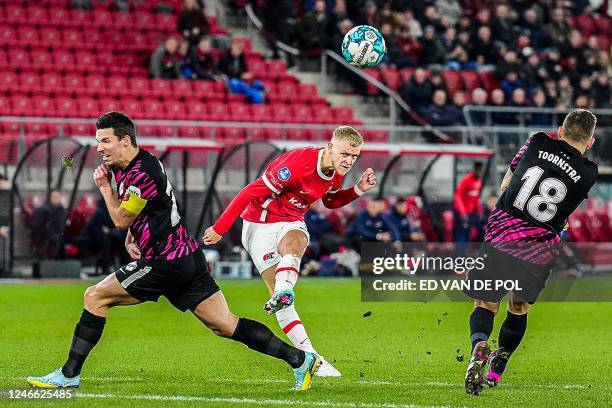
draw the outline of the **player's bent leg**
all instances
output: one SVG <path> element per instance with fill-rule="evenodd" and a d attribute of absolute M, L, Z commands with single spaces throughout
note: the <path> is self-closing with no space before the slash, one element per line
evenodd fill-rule
<path fill-rule="evenodd" d="M 477 395 L 481 392 L 485 383 L 485 369 L 490 353 L 490 348 L 487 342 L 493 328 L 494 318 L 499 308 L 499 303 L 487 302 L 477 299 L 474 303 L 474 309 L 470 317 L 470 329 L 471 335 L 470 339 L 472 346 L 472 354 L 466 371 L 465 382 L 465 389 L 468 394 Z"/>
<path fill-rule="evenodd" d="M 244 318 L 239 318 L 231 313 L 222 292 L 220 290 L 200 303 L 192 310 L 193 314 L 216 334 L 242 343 L 256 351 L 285 361 L 293 368 L 296 381 L 295 390 L 304 390 L 310 388 L 312 376 L 318 369 L 321 363 L 320 359 L 316 354 L 300 350 L 287 344 L 280 339 L 267 327 L 259 322 Z"/>
<path fill-rule="evenodd" d="M 27 382 L 33 387 L 48 388 L 78 388 L 80 384 L 80 372 L 85 361 L 90 352 L 100 339 L 105 326 L 107 313 L 110 307 L 122 305 L 133 305 L 141 302 L 127 293 L 113 273 L 97 284 L 86 289 L 84 296 L 84 308 L 75 329 L 67 361 L 62 367 L 45 376 L 37 377 L 31 376 L 27 378 Z"/>
<path fill-rule="evenodd" d="M 264 306 L 268 314 L 273 314 L 287 307 L 293 303 L 295 295 L 294 296 L 293 288 L 297 282 L 301 258 L 308 244 L 308 236 L 302 230 L 294 229 L 285 233 L 278 244 L 278 251 L 281 256 L 281 259 L 275 268 L 274 285 L 274 292 L 271 298 Z"/>
<path fill-rule="evenodd" d="M 514 351 L 518 348 L 527 328 L 527 315 L 529 308 L 529 304 L 510 292 L 508 306 L 507 315 L 500 329 L 499 338 L 499 349 L 492 353 L 486 380 L 487 385 L 493 387 L 499 384 L 502 376 L 505 371 L 509 360 Z"/>

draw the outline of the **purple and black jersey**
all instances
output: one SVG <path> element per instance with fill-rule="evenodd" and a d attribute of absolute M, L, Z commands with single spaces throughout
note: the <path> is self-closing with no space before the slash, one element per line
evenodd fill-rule
<path fill-rule="evenodd" d="M 150 260 L 172 260 L 191 254 L 199 248 L 198 242 L 188 234 L 178 212 L 174 194 L 162 164 L 157 158 L 147 151 L 141 148 L 136 156 L 124 170 L 113 166 L 112 171 L 115 177 L 118 195 L 121 201 L 121 206 L 138 215 L 131 227 L 130 231 L 139 247 L 143 258 Z"/>
<path fill-rule="evenodd" d="M 500 197 L 488 220 L 485 242 L 489 242 L 495 247 L 531 263 L 543 265 L 550 263 L 555 254 L 550 249 L 560 241 L 559 235 L 566 223 L 569 216 L 587 196 L 598 175 L 598 169 L 596 164 L 582 155 L 579 151 L 564 141 L 555 139 L 544 133 L 540 132 L 531 136 L 512 161 L 510 167 L 514 174 L 509 187 Z"/>

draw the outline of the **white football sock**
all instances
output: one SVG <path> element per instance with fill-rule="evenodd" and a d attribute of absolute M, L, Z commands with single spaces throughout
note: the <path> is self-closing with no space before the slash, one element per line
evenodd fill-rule
<path fill-rule="evenodd" d="M 298 277 L 301 258 L 295 255 L 289 254 L 285 254 L 277 265 L 276 270 L 274 292 L 289 289 L 293 289 L 297 281 Z"/>
<path fill-rule="evenodd" d="M 304 327 L 295 309 L 295 303 L 277 312 L 276 313 L 277 320 L 281 328 L 296 348 L 305 351 L 317 354 L 313 347 Z"/>

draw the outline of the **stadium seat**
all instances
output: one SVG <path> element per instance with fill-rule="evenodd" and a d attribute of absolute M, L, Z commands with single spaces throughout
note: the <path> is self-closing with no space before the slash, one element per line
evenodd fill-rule
<path fill-rule="evenodd" d="M 204 121 L 209 120 L 209 117 L 206 104 L 201 102 L 190 101 L 190 102 L 186 104 L 186 115 L 187 113 L 186 119 L 191 120 L 199 120 Z"/>
<path fill-rule="evenodd" d="M 476 71 L 469 70 L 461 71 L 461 75 L 464 86 L 465 84 L 466 91 L 471 93 L 472 91 L 480 86 L 480 77 Z"/>
<path fill-rule="evenodd" d="M 38 93 L 42 92 L 42 83 L 40 75 L 33 73 L 22 73 L 19 77 L 19 84 L 18 91 L 24 93 Z"/>
<path fill-rule="evenodd" d="M 186 100 L 190 100 L 194 95 L 192 84 L 192 82 L 188 80 L 175 80 L 177 81 L 172 81 L 171 86 L 172 91 L 174 96 Z"/>
<path fill-rule="evenodd" d="M 131 78 L 128 82 L 129 86 L 129 90 L 132 95 L 139 97 L 146 98 L 151 97 L 152 93 L 150 85 L 150 81 L 146 78 Z"/>
<path fill-rule="evenodd" d="M 119 76 L 112 76 L 107 79 L 107 84 L 109 92 L 117 96 L 121 96 L 125 93 L 128 88 L 127 78 Z"/>
<path fill-rule="evenodd" d="M 381 70 L 373 68 L 366 68 L 362 70 L 374 78 L 374 79 L 381 80 Z M 378 90 L 375 86 L 368 82 L 367 85 L 366 90 L 368 95 L 374 96 L 378 94 Z"/>
<path fill-rule="evenodd" d="M 187 114 L 185 108 L 185 103 L 180 101 L 174 100 L 165 100 L 164 103 L 164 110 L 165 108 L 167 118 L 173 120 L 182 120 L 186 119 Z"/>
<path fill-rule="evenodd" d="M 293 120 L 300 123 L 308 123 L 312 119 L 313 115 L 312 111 L 308 105 L 292 105 L 293 115 Z"/>
<path fill-rule="evenodd" d="M 64 77 L 64 90 L 68 92 L 68 93 L 72 93 L 76 95 L 80 95 L 84 93 L 86 87 L 84 77 L 77 75 L 71 75 Z"/>
<path fill-rule="evenodd" d="M 28 123 L 24 124 L 25 135 L 29 136 L 30 138 L 35 135 L 41 138 L 47 138 L 52 136 L 56 136 L 56 135 L 52 128 L 46 123 L 42 123 L 38 122 L 39 123 Z"/>
<path fill-rule="evenodd" d="M 13 71 L 4 71 L 0 73 L 0 93 L 4 92 L 9 93 L 19 91 L 20 87 L 18 79 L 18 75 Z"/>
<path fill-rule="evenodd" d="M 314 123 L 334 123 L 335 121 L 333 115 L 333 111 L 330 107 L 326 106 L 319 106 L 315 109 L 313 109 L 314 118 L 313 119 Z"/>
<path fill-rule="evenodd" d="M 602 35 L 612 36 L 612 19 L 609 17 L 605 16 L 601 16 L 596 18 L 595 19 L 595 25 L 597 29 L 597 34 Z"/>
<path fill-rule="evenodd" d="M 143 118 L 150 119 L 165 119 L 166 116 L 163 103 L 157 100 L 153 99 L 146 99 L 141 102 L 143 113 Z"/>
<path fill-rule="evenodd" d="M 200 138 L 201 134 L 200 127 L 190 126 L 179 126 L 177 129 L 177 137 L 192 138 Z"/>
<path fill-rule="evenodd" d="M 462 84 L 461 75 L 458 71 L 450 70 L 445 70 L 442 72 L 442 76 L 447 88 L 449 96 L 451 96 L 462 88 Z"/>
<path fill-rule="evenodd" d="M 270 107 L 271 115 L 271 122 L 289 123 L 293 122 L 291 111 L 287 105 L 281 104 L 276 104 Z"/>
<path fill-rule="evenodd" d="M 50 28 L 40 30 L 40 39 L 41 43 L 51 47 L 58 47 L 62 46 L 62 39 L 59 31 L 55 29 Z"/>
<path fill-rule="evenodd" d="M 594 34 L 596 29 L 596 25 L 595 20 L 592 16 L 586 15 L 580 15 L 573 18 L 575 27 L 578 29 L 585 38 L 590 36 Z"/>
<path fill-rule="evenodd" d="M 28 116 L 35 116 L 52 117 L 57 115 L 57 113 L 54 101 L 50 97 L 44 96 L 37 96 L 32 99 L 32 111 L 27 113 Z"/>
<path fill-rule="evenodd" d="M 489 94 L 492 90 L 493 90 L 499 87 L 499 81 L 494 71 L 484 71 L 479 73 L 480 78 L 482 85 Z"/>
<path fill-rule="evenodd" d="M 247 104 L 241 103 L 237 103 L 235 104 L 231 104 L 229 107 L 230 112 L 232 121 L 244 121 L 249 122 L 253 120 L 250 109 Z"/>
<path fill-rule="evenodd" d="M 49 18 L 46 8 L 39 7 L 33 6 L 35 7 L 27 7 L 27 17 L 29 24 L 40 25 L 46 25 Z"/>
<path fill-rule="evenodd" d="M 5 21 L 20 25 L 28 24 L 27 9 L 23 8 L 19 6 L 11 5 L 6 5 L 4 10 L 5 12 Z"/>
<path fill-rule="evenodd" d="M 258 104 L 250 106 L 252 120 L 258 122 L 271 122 L 271 115 L 269 105 L 265 104 Z"/>
<path fill-rule="evenodd" d="M 231 116 L 227 105 L 222 103 L 213 104 L 208 107 L 208 112 L 210 120 L 217 121 L 227 121 L 231 120 Z"/>
<path fill-rule="evenodd" d="M 177 22 L 176 21 L 176 15 L 169 14 L 163 13 L 155 13 L 155 22 L 157 27 L 162 30 L 175 30 Z"/>
<path fill-rule="evenodd" d="M 173 92 L 171 86 L 171 81 L 163 79 L 152 79 L 151 82 L 151 89 L 152 95 L 161 98 L 166 98 L 172 96 Z"/>
<path fill-rule="evenodd" d="M 32 64 L 33 67 L 43 67 L 52 66 L 54 62 L 52 54 L 47 51 L 43 50 L 38 50 L 31 54 Z"/>
<path fill-rule="evenodd" d="M 274 78 L 276 79 L 281 78 L 285 75 L 287 67 L 285 60 L 275 59 L 277 60 L 271 60 L 267 61 L 267 69 L 268 77 Z"/>
<path fill-rule="evenodd" d="M 263 141 L 268 140 L 268 134 L 264 129 L 258 128 L 248 128 L 250 129 L 246 129 L 246 140 L 249 141 Z"/>
<path fill-rule="evenodd" d="M 402 83 L 409 81 L 414 73 L 414 69 L 412 68 L 404 68 L 399 71 L 400 72 L 400 76 Z"/>
<path fill-rule="evenodd" d="M 9 98 L 0 94 L 0 116 L 9 116 L 13 114 L 12 109 L 12 105 Z"/>
<path fill-rule="evenodd" d="M 78 111 L 77 106 L 75 99 L 66 97 L 56 98 L 56 110 L 58 115 L 66 117 L 70 117 L 75 115 Z"/>
<path fill-rule="evenodd" d="M 77 101 L 79 115 L 82 117 L 91 118 L 97 118 L 102 113 L 99 105 L 96 99 L 92 98 L 79 98 Z"/>
<path fill-rule="evenodd" d="M 117 99 L 111 98 L 102 98 L 104 99 L 100 99 L 99 103 L 100 111 L 103 112 L 115 111 L 119 111 L 122 109 L 121 105 Z"/>
<path fill-rule="evenodd" d="M 33 109 L 32 100 L 28 97 L 20 96 L 12 99 L 12 115 L 21 116 L 31 116 L 33 113 Z"/>
<path fill-rule="evenodd" d="M 396 91 L 398 90 L 402 83 L 399 71 L 393 68 L 381 68 L 381 74 L 383 81 L 391 90 Z"/>
<path fill-rule="evenodd" d="M 64 90 L 63 78 L 61 75 L 53 73 L 47 73 L 41 77 L 42 82 L 43 91 L 47 93 L 54 93 L 62 91 Z"/>
<path fill-rule="evenodd" d="M 268 129 L 266 132 L 269 140 L 286 140 L 287 138 L 287 132 L 285 129 L 277 128 L 271 128 L 273 129 Z"/>
<path fill-rule="evenodd" d="M 27 68 L 31 68 L 31 63 L 30 56 L 28 52 L 23 50 L 14 50 L 9 53 L 9 58 L 8 67 L 14 70 Z"/>
<path fill-rule="evenodd" d="M 69 27 L 71 22 L 70 12 L 64 8 L 51 8 L 48 13 L 49 19 L 48 23 L 52 26 L 59 27 L 65 27 L 63 26 Z"/>
<path fill-rule="evenodd" d="M 84 78 L 85 88 L 83 91 L 84 95 L 93 96 L 104 97 L 108 95 L 107 91 L 107 87 L 106 78 L 101 75 L 90 75 Z"/>
<path fill-rule="evenodd" d="M 597 42 L 598 48 L 602 51 L 608 51 L 610 47 L 610 36 L 608 35 L 603 34 L 597 36 Z"/>
<path fill-rule="evenodd" d="M 94 135 L 96 130 L 95 125 L 91 124 L 81 123 L 76 124 L 65 124 L 64 131 L 66 136 L 89 136 Z"/>
<path fill-rule="evenodd" d="M 245 141 L 246 137 L 244 128 L 233 127 L 229 127 L 223 129 L 221 133 L 223 141 L 233 143 L 241 143 Z"/>
<path fill-rule="evenodd" d="M 1 27 L 0 28 L 0 45 L 10 46 L 11 47 L 16 45 L 18 41 L 17 42 L 17 38 L 15 30 L 10 26 L 3 26 Z"/>

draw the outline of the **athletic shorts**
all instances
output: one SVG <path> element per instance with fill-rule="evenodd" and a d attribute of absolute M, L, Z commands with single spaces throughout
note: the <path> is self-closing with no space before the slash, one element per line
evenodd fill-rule
<path fill-rule="evenodd" d="M 142 258 L 126 265 L 115 272 L 117 279 L 130 295 L 144 302 L 149 301 L 157 301 L 161 295 L 166 297 L 172 305 L 183 312 L 194 308 L 201 302 L 217 292 L 219 288 L 208 270 L 203 251 L 197 249 L 194 253 L 174 260 L 147 260 Z"/>
<path fill-rule="evenodd" d="M 290 231 L 295 230 L 302 231 L 306 236 L 309 244 L 310 238 L 304 221 L 265 223 L 255 223 L 244 220 L 242 232 L 242 244 L 251 257 L 256 267 L 260 274 L 267 269 L 279 262 L 281 257 L 278 251 L 278 246 L 283 237 Z"/>
<path fill-rule="evenodd" d="M 509 291 L 530 304 L 534 304 L 542 291 L 545 287 L 551 272 L 551 268 L 537 265 L 498 250 L 487 243 L 480 248 L 479 256 L 484 258 L 484 269 L 473 269 L 469 271 L 466 278 L 469 283 L 469 288 L 464 288 L 464 293 L 475 300 L 481 300 L 498 304 Z M 507 282 L 507 287 L 501 286 L 496 289 L 495 284 L 500 281 Z M 490 282 L 491 287 L 486 289 L 475 285 L 482 285 L 486 282 Z"/>

